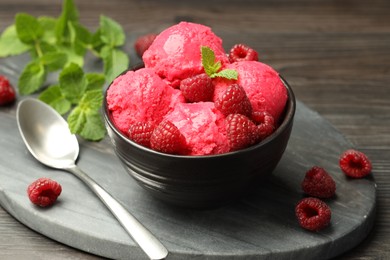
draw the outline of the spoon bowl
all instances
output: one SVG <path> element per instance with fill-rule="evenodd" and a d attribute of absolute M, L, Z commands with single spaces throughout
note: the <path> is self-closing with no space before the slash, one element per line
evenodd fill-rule
<path fill-rule="evenodd" d="M 76 161 L 79 154 L 79 145 L 76 136 L 71 133 L 67 123 L 60 114 L 48 105 L 36 99 L 25 99 L 18 104 L 17 113 L 17 121 L 19 130 L 23 140 L 31 154 L 39 161 L 49 167 L 66 170 L 77 177 L 96 194 L 107 207 L 133 239 L 149 257 L 151 259 L 163 259 L 168 255 L 168 251 L 160 241 L 133 216 L 129 213 L 125 207 L 121 204 L 76 165 Z"/>
<path fill-rule="evenodd" d="M 32 99 L 28 99 L 21 102 L 18 107 L 17 118 L 19 129 L 26 145 L 31 154 L 39 161 L 47 166 L 59 169 L 64 169 L 74 165 L 79 153 L 79 145 L 75 135 L 70 134 L 66 121 L 57 113 L 52 111 L 47 105 L 37 100 Z"/>

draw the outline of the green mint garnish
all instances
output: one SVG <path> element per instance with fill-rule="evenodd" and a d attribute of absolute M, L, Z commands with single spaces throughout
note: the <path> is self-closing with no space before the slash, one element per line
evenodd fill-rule
<path fill-rule="evenodd" d="M 9 56 L 18 55 L 26 52 L 31 48 L 29 45 L 25 44 L 19 39 L 16 30 L 16 25 L 12 25 L 7 28 L 4 31 L 0 37 L 0 57 L 5 57 Z"/>
<path fill-rule="evenodd" d="M 201 52 L 202 64 L 207 75 L 212 78 L 218 77 L 222 77 L 227 79 L 236 80 L 238 79 L 238 73 L 236 70 L 230 69 L 226 69 L 220 70 L 222 66 L 220 61 L 216 61 L 216 59 L 214 51 L 210 48 L 206 46 L 202 46 L 201 48 Z"/>
<path fill-rule="evenodd" d="M 68 121 L 69 127 L 72 133 L 78 133 L 82 137 L 88 140 L 95 141 L 101 140 L 106 134 L 104 123 L 102 121 L 100 113 L 100 109 L 103 99 L 103 95 L 101 90 L 92 90 L 84 93 L 78 105 L 73 109 L 68 117 Z"/>
<path fill-rule="evenodd" d="M 120 24 L 102 14 L 100 18 L 99 27 L 95 32 L 91 32 L 79 22 L 79 13 L 73 0 L 64 0 L 61 13 L 58 17 L 41 16 L 35 17 L 26 13 L 20 13 L 16 14 L 14 23 L 6 28 L 0 35 L 0 58 L 26 53 L 30 53 L 30 60 L 22 70 L 18 83 L 19 93 L 25 95 L 41 92 L 39 98 L 50 105 L 63 115 L 69 112 L 68 121 L 70 129 L 75 133 L 88 140 L 98 140 L 103 138 L 105 131 L 98 112 L 101 106 L 102 90 L 105 82 L 110 82 L 118 75 L 129 67 L 129 56 L 120 49 L 125 44 L 126 36 Z M 85 74 L 83 70 L 84 59 L 89 51 L 103 61 L 102 73 Z M 44 87 L 49 73 L 60 71 L 58 81 L 50 87 Z"/>
<path fill-rule="evenodd" d="M 67 119 L 69 127 L 72 133 L 78 134 L 85 139 L 93 141 L 101 140 L 105 135 L 105 128 L 100 115 L 100 110 L 103 99 L 103 93 L 102 88 L 104 84 L 105 80 L 103 75 L 94 73 L 85 74 L 79 65 L 72 63 L 63 69 L 59 77 L 59 84 L 50 86 L 40 94 L 39 99 L 47 103 L 57 110 L 60 114 L 70 113 Z"/>

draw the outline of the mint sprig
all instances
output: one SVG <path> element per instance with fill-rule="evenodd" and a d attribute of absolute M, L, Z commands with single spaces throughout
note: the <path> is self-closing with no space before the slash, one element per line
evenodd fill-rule
<path fill-rule="evenodd" d="M 16 14 L 14 23 L 6 28 L 0 36 L 0 58 L 28 53 L 31 59 L 22 70 L 18 82 L 19 94 L 27 95 L 41 91 L 39 98 L 50 105 L 63 115 L 69 113 L 68 121 L 70 129 L 75 133 L 89 140 L 98 140 L 104 137 L 104 130 L 102 121 L 97 111 L 101 108 L 102 89 L 105 82 L 110 82 L 118 75 L 129 67 L 129 56 L 120 49 L 125 44 L 126 36 L 120 24 L 101 14 L 98 29 L 94 32 L 90 31 L 79 22 L 80 15 L 73 0 L 64 0 L 61 13 L 58 17 L 41 16 L 35 17 L 26 13 L 20 13 Z M 83 73 L 84 58 L 90 52 L 103 62 L 102 73 L 88 74 Z M 49 87 L 45 87 L 48 75 L 60 70 L 58 82 Z M 92 104 L 100 104 L 98 109 Z"/>
<path fill-rule="evenodd" d="M 103 94 L 102 90 L 105 80 L 103 74 L 89 73 L 85 74 L 79 65 L 71 63 L 61 71 L 59 78 L 59 84 L 53 85 L 44 90 L 39 96 L 39 99 L 47 103 L 57 110 L 57 111 L 62 114 L 70 113 L 67 119 L 69 127 L 72 133 L 76 133 L 87 140 L 96 141 L 102 139 L 105 135 L 105 129 L 100 116 L 100 110 L 103 99 Z"/>
<path fill-rule="evenodd" d="M 221 70 L 222 65 L 220 61 L 216 61 L 216 59 L 214 51 L 210 48 L 206 46 L 202 46 L 201 49 L 201 56 L 202 64 L 207 75 L 212 78 L 219 77 L 225 78 L 231 80 L 237 80 L 238 78 L 238 73 L 236 70 L 230 69 L 225 69 Z"/>

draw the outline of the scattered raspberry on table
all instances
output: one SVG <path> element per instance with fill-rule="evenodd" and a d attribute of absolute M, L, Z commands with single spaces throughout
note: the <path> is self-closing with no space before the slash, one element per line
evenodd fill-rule
<path fill-rule="evenodd" d="M 0 106 L 6 105 L 10 104 L 15 101 L 16 97 L 16 95 L 15 91 L 9 81 L 5 76 L 1 75 L 0 76 Z"/>
<path fill-rule="evenodd" d="M 301 227 L 308 230 L 313 231 L 320 231 L 326 227 L 330 224 L 331 216 L 331 210 L 327 204 L 323 201 L 317 198 L 311 197 L 300 200 L 296 206 L 295 210 L 296 216 Z"/>
<path fill-rule="evenodd" d="M 340 157 L 339 161 L 339 165 L 342 171 L 348 176 L 352 178 L 362 178 L 366 176 L 371 173 L 372 167 L 371 161 L 369 159 L 365 154 L 359 151 L 353 149 L 349 149 L 344 152 Z"/>
<path fill-rule="evenodd" d="M 336 183 L 326 170 L 321 167 L 315 166 L 306 172 L 306 173 L 301 185 L 304 192 L 309 195 L 314 197 L 321 198 L 330 198 L 334 196 L 336 191 Z"/>
<path fill-rule="evenodd" d="M 62 188 L 60 184 L 53 180 L 48 178 L 43 177 L 38 179 L 29 185 L 27 189 L 27 193 L 29 198 L 32 203 L 38 206 L 42 207 L 46 207 L 50 206 L 55 203 L 58 197 L 61 193 L 62 192 Z"/>

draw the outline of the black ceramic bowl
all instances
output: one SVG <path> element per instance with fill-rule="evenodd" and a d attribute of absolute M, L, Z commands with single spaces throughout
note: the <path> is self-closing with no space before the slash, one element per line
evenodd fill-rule
<path fill-rule="evenodd" d="M 258 184 L 271 174 L 281 158 L 287 145 L 292 128 L 295 111 L 296 103 L 293 91 L 286 81 L 282 80 L 288 92 L 288 99 L 280 125 L 274 133 L 259 143 L 243 150 L 218 155 L 196 156 L 184 156 L 165 154 L 149 149 L 130 140 L 115 127 L 108 109 L 105 95 L 104 104 L 104 117 L 107 129 L 117 155 L 127 171 L 139 184 L 157 198 L 174 205 L 195 208 L 208 208 L 223 205 L 239 198 L 249 189 Z"/>

